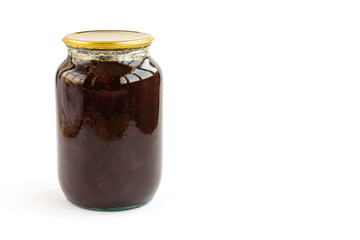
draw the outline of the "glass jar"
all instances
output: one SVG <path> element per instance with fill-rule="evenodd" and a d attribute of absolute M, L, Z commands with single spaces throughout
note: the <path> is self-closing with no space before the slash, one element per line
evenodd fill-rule
<path fill-rule="evenodd" d="M 161 176 L 162 146 L 162 117 L 161 90 L 162 80 L 160 68 L 149 55 L 149 47 L 153 40 L 150 35 L 138 32 L 114 30 L 104 30 L 73 33 L 65 36 L 63 40 L 68 47 L 68 55 L 64 62 L 58 68 L 56 76 L 58 165 L 58 176 L 61 187 L 68 200 L 77 205 L 88 209 L 109 211 L 130 209 L 144 205 L 152 199 L 158 187 Z"/>

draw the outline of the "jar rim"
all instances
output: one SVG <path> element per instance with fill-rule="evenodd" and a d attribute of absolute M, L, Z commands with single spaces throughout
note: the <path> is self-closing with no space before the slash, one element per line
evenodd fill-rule
<path fill-rule="evenodd" d="M 124 30 L 93 30 L 87 31 L 76 32 L 68 34 L 62 39 L 65 44 L 69 47 L 91 49 L 116 49 L 137 48 L 147 46 L 153 42 L 154 38 L 149 34 L 141 32 Z"/>

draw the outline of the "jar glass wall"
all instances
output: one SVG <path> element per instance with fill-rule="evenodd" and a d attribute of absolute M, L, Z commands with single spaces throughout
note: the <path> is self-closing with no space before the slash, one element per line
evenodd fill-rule
<path fill-rule="evenodd" d="M 76 48 L 68 45 L 68 56 L 58 69 L 56 77 L 57 122 L 58 150 L 58 176 L 62 190 L 69 201 L 82 207 L 98 210 L 122 210 L 137 207 L 145 204 L 152 199 L 158 187 L 161 177 L 162 139 L 161 72 L 159 67 L 149 55 L 149 46 L 143 46 L 134 48 L 100 49 Z"/>

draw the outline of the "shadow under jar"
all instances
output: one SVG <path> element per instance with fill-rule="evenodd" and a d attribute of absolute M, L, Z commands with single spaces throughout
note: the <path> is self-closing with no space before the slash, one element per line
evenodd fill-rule
<path fill-rule="evenodd" d="M 150 35 L 144 33 L 118 30 L 110 31 L 103 30 L 73 33 L 65 36 L 63 40 L 68 47 L 68 56 L 57 70 L 56 79 L 58 158 L 58 176 L 61 187 L 68 200 L 77 205 L 88 209 L 109 211 L 130 209 L 144 205 L 152 199 L 158 187 L 161 178 L 162 136 L 161 71 L 159 67 L 149 55 L 149 47 L 153 39 Z"/>

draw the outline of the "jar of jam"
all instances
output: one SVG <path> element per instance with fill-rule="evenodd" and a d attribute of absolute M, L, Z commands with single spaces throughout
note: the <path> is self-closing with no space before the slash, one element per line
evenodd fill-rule
<path fill-rule="evenodd" d="M 83 208 L 106 211 L 123 210 L 139 207 L 149 202 L 153 197 L 158 187 L 161 176 L 162 146 L 162 108 L 161 89 L 162 83 L 161 70 L 157 64 L 149 55 L 149 47 L 154 38 L 148 34 L 132 31 L 110 30 L 78 32 L 66 35 L 63 39 L 68 48 L 68 56 L 58 69 L 56 75 L 57 129 L 58 157 L 58 175 L 61 188 L 69 201 Z"/>

